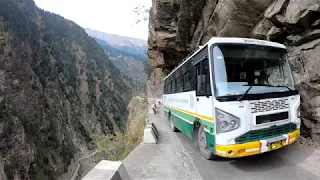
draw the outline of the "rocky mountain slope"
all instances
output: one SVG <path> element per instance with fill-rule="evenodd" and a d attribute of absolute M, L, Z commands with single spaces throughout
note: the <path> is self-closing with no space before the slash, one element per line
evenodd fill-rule
<path fill-rule="evenodd" d="M 115 34 L 110 34 L 86 28 L 86 32 L 91 36 L 102 40 L 106 42 L 112 46 L 112 47 L 125 52 L 135 55 L 142 59 L 147 59 L 147 47 L 148 49 L 147 43 L 145 40 L 129 37 L 120 36 Z"/>
<path fill-rule="evenodd" d="M 148 96 L 160 96 L 162 92 L 162 84 L 161 79 L 175 66 L 179 63 L 181 59 L 199 46 L 205 43 L 213 36 L 251 37 L 284 43 L 289 48 L 289 58 L 294 74 L 296 84 L 302 98 L 302 113 L 304 128 L 314 140 L 320 141 L 320 41 L 320 0 L 265 0 L 263 1 L 253 0 L 172 0 L 154 0 L 151 8 L 149 20 L 149 36 L 148 43 L 149 45 L 148 56 L 151 63 L 155 68 L 147 84 L 148 92 Z"/>
<path fill-rule="evenodd" d="M 102 47 L 105 53 L 107 54 L 109 58 L 120 71 L 130 77 L 134 80 L 138 81 L 143 87 L 147 79 L 147 75 L 145 71 L 145 67 L 146 59 L 141 57 L 119 49 L 115 48 L 106 42 L 100 39 L 96 38 L 94 38 L 98 44 Z"/>
<path fill-rule="evenodd" d="M 121 73 L 108 58 L 101 47 L 78 25 L 58 15 L 43 11 L 37 8 L 32 0 L 0 0 L 0 157 L 2 161 L 4 170 L 8 179 L 39 179 L 44 180 L 58 178 L 61 174 L 70 172 L 74 170 L 70 165 L 80 157 L 86 156 L 95 150 L 95 146 L 92 142 L 92 135 L 112 133 L 125 128 L 127 116 L 127 105 L 132 95 L 133 84 L 131 79 Z"/>

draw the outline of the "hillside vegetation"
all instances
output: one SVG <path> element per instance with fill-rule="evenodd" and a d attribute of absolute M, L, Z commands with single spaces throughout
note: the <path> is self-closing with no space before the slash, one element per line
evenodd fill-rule
<path fill-rule="evenodd" d="M 134 97 L 130 102 L 128 106 L 129 115 L 128 120 L 128 126 L 125 132 L 119 132 L 114 135 L 109 134 L 101 136 L 94 136 L 94 141 L 98 146 L 102 150 L 105 152 L 106 159 L 111 160 L 123 160 L 136 146 L 142 142 L 144 129 L 146 122 L 146 116 L 147 112 L 148 102 L 147 98 Z"/>
<path fill-rule="evenodd" d="M 147 61 L 145 57 L 142 57 L 138 55 L 132 54 L 129 52 L 115 48 L 106 42 L 100 39 L 96 38 L 94 38 L 96 41 L 103 49 L 108 56 L 109 58 L 120 71 L 130 77 L 134 80 L 142 84 L 140 85 L 143 86 L 147 80 L 147 76 L 145 68 L 146 64 Z"/>
<path fill-rule="evenodd" d="M 32 0 L 0 0 L 0 156 L 4 158 L 4 171 L 8 179 L 39 179 L 43 180 L 50 179 L 57 179 L 61 174 L 72 173 L 71 165 L 80 157 L 84 156 L 97 149 L 93 142 L 93 135 L 99 135 L 112 134 L 126 129 L 126 122 L 128 114 L 127 107 L 133 91 L 137 88 L 131 79 L 117 69 L 94 39 L 88 36 L 84 29 L 58 15 L 38 9 Z"/>

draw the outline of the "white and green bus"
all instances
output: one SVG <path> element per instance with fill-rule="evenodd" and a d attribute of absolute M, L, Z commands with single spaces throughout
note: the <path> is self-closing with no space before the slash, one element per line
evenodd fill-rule
<path fill-rule="evenodd" d="M 300 134 L 300 96 L 295 88 L 292 73 L 287 58 L 287 51 L 285 46 L 274 42 L 245 38 L 218 38 L 214 37 L 184 60 L 164 78 L 164 89 L 163 100 L 165 117 L 170 123 L 171 128 L 174 132 L 180 131 L 190 138 L 206 159 L 214 159 L 218 157 L 241 157 L 259 154 L 277 149 L 294 143 Z"/>

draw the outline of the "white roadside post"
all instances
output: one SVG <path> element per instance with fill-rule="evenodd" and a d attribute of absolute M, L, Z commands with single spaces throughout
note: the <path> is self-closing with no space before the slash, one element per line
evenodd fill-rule
<path fill-rule="evenodd" d="M 156 128 L 154 124 L 154 123 L 149 121 L 149 115 L 153 113 L 156 114 L 156 110 L 157 106 L 154 104 L 150 107 L 146 121 L 146 126 L 144 130 L 144 143 L 147 144 L 157 144 L 159 136 L 158 130 Z"/>
<path fill-rule="evenodd" d="M 124 166 L 122 162 L 102 160 L 86 175 L 81 179 L 84 180 L 131 180 L 131 179 Z"/>

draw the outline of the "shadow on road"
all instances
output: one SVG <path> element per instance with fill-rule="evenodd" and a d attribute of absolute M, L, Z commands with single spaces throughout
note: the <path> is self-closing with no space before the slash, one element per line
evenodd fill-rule
<path fill-rule="evenodd" d="M 282 149 L 279 150 L 261 154 L 247 157 L 245 157 L 233 160 L 233 161 L 229 163 L 234 166 L 238 169 L 240 169 L 243 171 L 253 172 L 254 171 L 264 171 L 273 169 L 278 168 L 282 166 L 288 165 L 288 163 L 283 157 L 279 156 L 280 151 L 282 151 Z"/>
<path fill-rule="evenodd" d="M 257 155 L 235 159 L 234 160 L 230 162 L 230 164 L 243 171 L 253 172 L 256 171 L 265 171 L 279 168 L 283 166 L 287 166 L 296 165 L 302 162 L 303 162 L 313 153 L 314 149 L 312 148 L 304 148 L 298 147 L 297 143 L 292 145 L 275 151 L 273 151 Z"/>
<path fill-rule="evenodd" d="M 311 147 L 299 147 L 298 143 L 277 150 L 257 155 L 246 157 L 229 159 L 231 158 L 220 158 L 216 160 L 207 160 L 203 158 L 198 150 L 196 150 L 192 144 L 191 140 L 181 133 L 176 133 L 177 136 L 186 150 L 189 154 L 202 177 L 206 180 L 213 179 L 227 179 L 240 180 L 244 179 L 279 180 L 305 179 L 310 180 L 316 180 L 320 179 L 316 169 L 319 167 L 320 163 L 314 160 L 314 154 L 315 149 Z"/>

